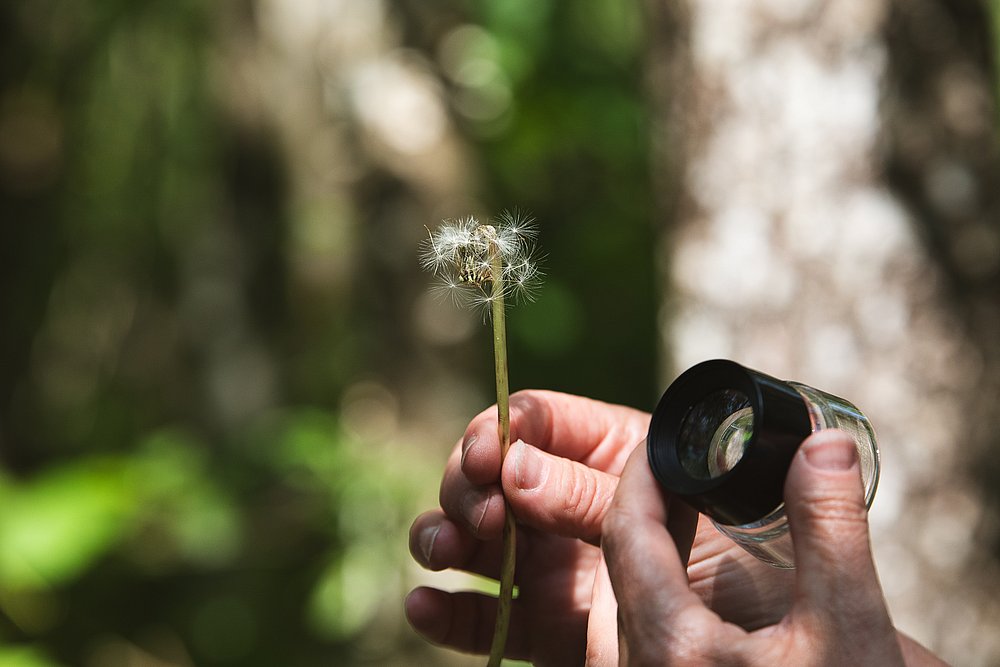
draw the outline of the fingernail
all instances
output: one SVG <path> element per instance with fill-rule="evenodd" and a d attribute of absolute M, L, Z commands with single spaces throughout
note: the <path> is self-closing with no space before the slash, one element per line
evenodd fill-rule
<path fill-rule="evenodd" d="M 469 451 L 478 440 L 478 433 L 473 433 L 466 436 L 463 441 L 462 448 L 461 464 L 464 466 L 465 459 Z"/>
<path fill-rule="evenodd" d="M 424 559 L 425 564 L 430 564 L 435 541 L 440 529 L 440 524 L 436 524 L 422 529 L 419 536 L 419 546 Z"/>
<path fill-rule="evenodd" d="M 467 520 L 474 531 L 478 533 L 487 511 L 490 499 L 490 494 L 485 489 L 479 488 L 473 488 L 466 492 L 462 499 L 461 506 L 463 517 Z"/>
<path fill-rule="evenodd" d="M 546 461 L 531 447 L 519 442 L 514 451 L 515 483 L 518 488 L 527 491 L 540 487 L 545 479 L 547 471 Z"/>
<path fill-rule="evenodd" d="M 803 446 L 803 453 L 809 463 L 817 468 L 834 471 L 847 470 L 853 466 L 857 459 L 857 453 L 853 442 L 840 437 L 826 437 L 812 440 Z"/>

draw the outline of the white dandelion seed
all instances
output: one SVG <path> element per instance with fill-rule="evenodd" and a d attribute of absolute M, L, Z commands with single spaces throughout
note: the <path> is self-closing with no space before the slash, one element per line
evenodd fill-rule
<path fill-rule="evenodd" d="M 440 283 L 436 289 L 448 295 L 458 304 L 480 308 L 492 317 L 493 339 L 497 395 L 497 420 L 502 465 L 510 446 L 510 423 L 505 306 L 508 301 L 520 298 L 531 299 L 540 279 L 535 241 L 537 230 L 531 217 L 518 212 L 504 212 L 494 221 L 482 225 L 473 217 L 446 222 L 434 232 L 428 231 L 428 237 L 421 246 L 420 264 L 439 277 Z M 489 662 L 490 666 L 500 665 L 508 633 L 513 593 L 517 530 L 512 512 L 506 512 L 497 611 Z"/>
<path fill-rule="evenodd" d="M 428 231 L 428 238 L 423 243 L 419 260 L 423 268 L 438 276 L 440 281 L 435 290 L 448 295 L 458 305 L 488 310 L 498 300 L 532 300 L 540 283 L 541 273 L 538 268 L 538 258 L 535 246 L 537 231 L 534 219 L 519 212 L 504 212 L 494 221 L 484 225 L 472 216 L 446 222 L 433 232 Z M 496 290 L 493 284 L 498 281 L 500 289 Z"/>

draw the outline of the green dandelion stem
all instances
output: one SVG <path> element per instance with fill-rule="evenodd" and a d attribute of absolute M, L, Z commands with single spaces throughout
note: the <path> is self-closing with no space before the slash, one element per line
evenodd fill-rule
<path fill-rule="evenodd" d="M 503 272 L 503 259 L 494 240 L 490 259 L 492 290 L 492 312 L 496 389 L 498 413 L 498 434 L 501 447 L 501 467 L 510 447 L 509 385 L 508 379 Z M 515 520 L 510 505 L 505 503 L 505 519 L 502 542 L 503 546 L 498 607 L 488 667 L 499 667 L 504 654 L 510 619 L 516 551 L 516 537 Z"/>
<path fill-rule="evenodd" d="M 498 434 L 501 447 L 501 462 L 506 458 L 510 445 L 509 389 L 505 318 L 506 302 L 515 300 L 519 296 L 530 299 L 532 290 L 540 278 L 534 246 L 536 231 L 532 219 L 505 212 L 494 224 L 480 224 L 474 217 L 448 222 L 433 233 L 429 231 L 420 256 L 423 267 L 442 278 L 443 285 L 456 299 L 459 304 L 488 307 L 493 327 L 496 388 L 498 412 Z M 495 626 L 488 666 L 499 667 L 503 658 L 509 628 L 512 602 L 516 547 L 516 522 L 510 506 L 505 499 L 505 520 L 503 532 L 500 588 Z"/>

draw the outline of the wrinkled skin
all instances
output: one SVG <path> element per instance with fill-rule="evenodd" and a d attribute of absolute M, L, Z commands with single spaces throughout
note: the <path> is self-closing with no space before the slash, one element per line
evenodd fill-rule
<path fill-rule="evenodd" d="M 616 605 L 609 588 L 593 585 L 606 579 L 600 552 L 601 527 L 629 453 L 645 438 L 650 415 L 633 409 L 548 391 L 524 391 L 511 396 L 512 448 L 501 471 L 495 407 L 483 412 L 472 421 L 447 462 L 440 493 L 441 508 L 421 514 L 411 527 L 411 550 L 416 560 L 432 570 L 455 568 L 497 578 L 504 511 L 500 482 L 519 523 L 516 581 L 521 592 L 514 604 L 507 654 L 540 665 L 579 665 L 588 654 L 591 660 L 616 662 Z M 688 570 L 692 588 L 709 607 L 728 620 L 746 628 L 758 628 L 780 619 L 790 605 L 793 575 L 761 564 L 701 519 Z M 487 653 L 495 614 L 494 598 L 473 593 L 446 593 L 422 587 L 412 592 L 406 602 L 407 615 L 413 627 L 430 641 L 468 652 Z"/>
<path fill-rule="evenodd" d="M 636 452 L 620 494 L 619 476 L 648 429 L 648 413 L 554 392 L 524 391 L 511 396 L 511 451 L 501 467 L 494 407 L 472 420 L 447 462 L 440 492 L 440 507 L 418 516 L 410 530 L 410 549 L 415 559 L 430 570 L 458 569 L 496 578 L 499 572 L 500 538 L 505 509 L 501 488 L 518 521 L 517 598 L 514 603 L 506 655 L 540 665 L 693 664 L 944 664 L 891 626 L 872 561 L 857 462 L 848 470 L 818 472 L 797 456 L 785 488 L 799 569 L 790 571 L 766 567 L 715 530 L 709 521 L 664 495 L 652 481 L 643 451 Z M 420 587 L 406 597 L 406 614 L 412 626 L 430 641 L 462 651 L 483 654 L 490 648 L 496 604 L 492 597 L 470 592 L 450 593 Z M 853 451 L 843 433 L 826 432 L 812 436 L 802 447 L 832 442 Z M 603 541 L 611 572 L 598 545 Z"/>
<path fill-rule="evenodd" d="M 619 604 L 619 651 L 628 665 L 881 665 L 904 665 L 903 655 L 880 588 L 870 552 L 866 509 L 857 456 L 851 438 L 835 430 L 813 435 L 804 442 L 794 458 L 785 486 L 786 510 L 794 543 L 797 569 L 792 606 L 780 621 L 751 632 L 727 621 L 690 589 L 685 570 L 683 548 L 693 537 L 692 510 L 662 494 L 642 456 L 631 457 L 603 526 L 603 546 L 614 593 Z"/>

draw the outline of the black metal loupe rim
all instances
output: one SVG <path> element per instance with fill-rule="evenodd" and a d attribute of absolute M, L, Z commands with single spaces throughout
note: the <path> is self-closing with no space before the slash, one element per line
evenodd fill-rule
<path fill-rule="evenodd" d="M 762 519 L 779 507 L 783 499 L 784 481 L 796 450 L 811 431 L 809 412 L 802 395 L 786 383 L 728 360 L 713 360 L 700 363 L 681 374 L 664 393 L 653 413 L 647 439 L 647 455 L 653 474 L 664 489 L 679 496 L 720 523 L 731 525 L 745 525 Z M 680 453 L 682 427 L 690 410 L 714 394 L 728 390 L 741 393 L 748 399 L 753 415 L 753 428 L 742 457 L 730 470 L 713 477 L 695 477 L 682 463 Z M 720 422 L 728 415 L 719 415 Z"/>

